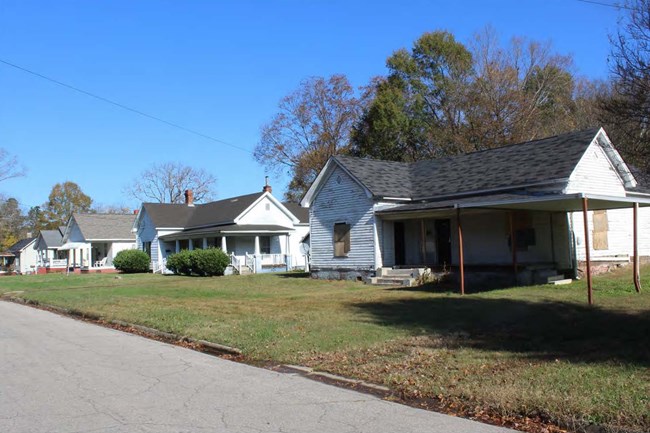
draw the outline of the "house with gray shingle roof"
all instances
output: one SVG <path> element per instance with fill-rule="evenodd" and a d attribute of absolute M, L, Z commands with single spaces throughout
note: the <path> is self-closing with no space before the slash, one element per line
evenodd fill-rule
<path fill-rule="evenodd" d="M 67 252 L 68 267 L 85 269 L 113 269 L 112 260 L 122 250 L 136 248 L 135 234 L 131 231 L 135 215 L 127 214 L 75 213 L 70 218 L 64 232 L 61 245 L 58 250 Z"/>
<path fill-rule="evenodd" d="M 60 269 L 65 268 L 67 252 L 59 249 L 63 244 L 63 235 L 65 230 L 65 226 L 63 226 L 53 230 L 41 230 L 36 240 L 35 248 L 38 255 L 38 262 L 39 268 L 51 269 L 58 268 Z"/>
<path fill-rule="evenodd" d="M 38 256 L 35 249 L 35 244 L 36 238 L 32 237 L 22 239 L 13 244 L 6 252 L 2 253 L 2 266 L 4 270 L 13 271 L 20 274 L 24 274 L 35 273 L 38 265 Z"/>
<path fill-rule="evenodd" d="M 153 272 L 166 272 L 166 258 L 171 254 L 187 249 L 220 248 L 231 256 L 231 271 L 242 273 L 301 268 L 306 266 L 304 251 L 300 244 L 310 229 L 307 211 L 296 204 L 282 203 L 273 196 L 271 187 L 267 184 L 261 192 L 234 197 L 202 204 L 194 204 L 190 190 L 185 192 L 185 203 L 179 204 L 157 203 L 143 203 L 133 225 L 138 247 L 150 254 Z"/>
<path fill-rule="evenodd" d="M 549 278 L 574 277 L 585 262 L 589 268 L 592 261 L 611 262 L 629 262 L 633 252 L 633 206 L 650 206 L 650 191 L 639 183 L 614 147 L 603 129 L 595 128 L 453 157 L 405 163 L 341 156 L 331 157 L 302 200 L 301 205 L 309 208 L 311 225 L 311 271 L 315 276 L 329 278 L 359 278 L 395 276 L 384 280 L 395 283 L 412 283 L 419 269 L 452 270 L 464 285 L 465 270 L 507 273 L 510 283 L 538 282 Z M 650 239 L 644 229 L 638 255 L 650 256 Z M 650 227 L 650 214 L 639 219 Z"/>

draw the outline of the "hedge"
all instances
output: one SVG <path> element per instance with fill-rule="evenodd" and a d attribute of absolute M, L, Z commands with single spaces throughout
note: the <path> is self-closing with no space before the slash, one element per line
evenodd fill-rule
<path fill-rule="evenodd" d="M 150 258 L 146 252 L 135 249 L 123 250 L 117 253 L 117 254 L 113 259 L 113 264 L 117 270 L 126 273 L 142 273 L 150 271 Z"/>
<path fill-rule="evenodd" d="M 230 263 L 230 257 L 219 248 L 208 248 L 210 249 L 183 250 L 178 253 L 168 256 L 166 264 L 167 268 L 176 274 L 185 275 L 210 276 L 219 276 L 223 275 L 226 268 Z"/>

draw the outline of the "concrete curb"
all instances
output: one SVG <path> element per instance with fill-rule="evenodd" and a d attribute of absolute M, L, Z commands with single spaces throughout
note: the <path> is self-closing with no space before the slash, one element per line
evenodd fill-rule
<path fill-rule="evenodd" d="M 76 317 L 93 322 L 97 324 L 109 324 L 119 327 L 123 331 L 133 333 L 131 330 L 137 330 L 138 334 L 149 338 L 153 337 L 159 339 L 172 343 L 190 343 L 195 350 L 208 353 L 221 355 L 225 354 L 230 355 L 243 355 L 240 349 L 204 340 L 199 340 L 188 337 L 162 331 L 152 328 L 119 320 L 109 320 L 103 319 L 100 315 L 41 303 L 37 301 L 29 300 L 12 296 L 6 293 L 0 297 L 4 300 L 26 305 L 38 307 L 66 316 Z"/>
<path fill-rule="evenodd" d="M 280 367 L 285 371 L 293 372 L 308 377 L 329 382 L 333 382 L 345 386 L 352 386 L 356 388 L 362 388 L 374 393 L 386 394 L 390 394 L 391 390 L 387 387 L 363 381 L 364 380 L 351 379 L 346 377 L 340 376 L 325 372 L 315 371 L 309 367 L 287 364 L 285 364 Z"/>

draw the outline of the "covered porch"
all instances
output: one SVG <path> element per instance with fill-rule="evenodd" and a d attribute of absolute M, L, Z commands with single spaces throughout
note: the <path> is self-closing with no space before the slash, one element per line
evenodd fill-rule
<path fill-rule="evenodd" d="M 112 262 L 113 252 L 113 246 L 111 242 L 68 242 L 58 248 L 57 256 L 61 256 L 66 255 L 64 259 L 54 258 L 50 258 L 46 263 L 52 267 L 72 269 L 77 269 L 89 271 L 115 270 Z"/>
<path fill-rule="evenodd" d="M 240 273 L 255 273 L 288 270 L 292 269 L 292 255 L 289 237 L 293 229 L 280 226 L 242 225 L 230 225 L 200 230 L 192 230 L 161 236 L 161 251 L 164 251 L 163 263 L 169 254 L 187 250 L 214 248 L 220 248 L 230 256 L 232 269 Z"/>
<path fill-rule="evenodd" d="M 593 303 L 591 277 L 593 246 L 589 244 L 591 239 L 598 239 L 589 220 L 589 212 L 613 209 L 632 209 L 629 223 L 633 228 L 633 253 L 623 260 L 633 260 L 635 288 L 640 291 L 638 267 L 638 206 L 650 206 L 650 199 L 642 197 L 613 197 L 588 194 L 546 195 L 500 194 L 429 203 L 419 203 L 384 209 L 377 212 L 380 222 L 380 259 L 377 267 L 425 267 L 437 271 L 450 271 L 456 278 L 460 292 L 465 293 L 466 280 L 482 272 L 495 279 L 496 271 L 501 275 L 510 276 L 511 283 L 522 284 L 541 283 L 542 279 L 551 276 L 550 271 L 572 278 L 578 277 L 579 258 L 583 258 L 584 272 L 588 287 L 588 302 Z M 582 234 L 577 234 L 574 219 L 581 216 Z"/>

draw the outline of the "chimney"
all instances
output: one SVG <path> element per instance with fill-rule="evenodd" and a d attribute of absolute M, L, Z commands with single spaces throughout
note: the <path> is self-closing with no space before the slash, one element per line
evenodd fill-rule
<path fill-rule="evenodd" d="M 269 185 L 268 178 L 269 180 L 268 176 L 265 176 L 265 185 L 262 190 L 264 192 L 272 193 L 272 187 Z"/>
<path fill-rule="evenodd" d="M 134 215 L 138 215 L 139 211 L 138 209 L 134 209 L 133 212 Z"/>
<path fill-rule="evenodd" d="M 184 197 L 185 195 L 185 204 L 188 206 L 194 206 L 193 199 L 193 193 L 191 189 L 187 189 L 189 190 L 185 190 Z"/>

